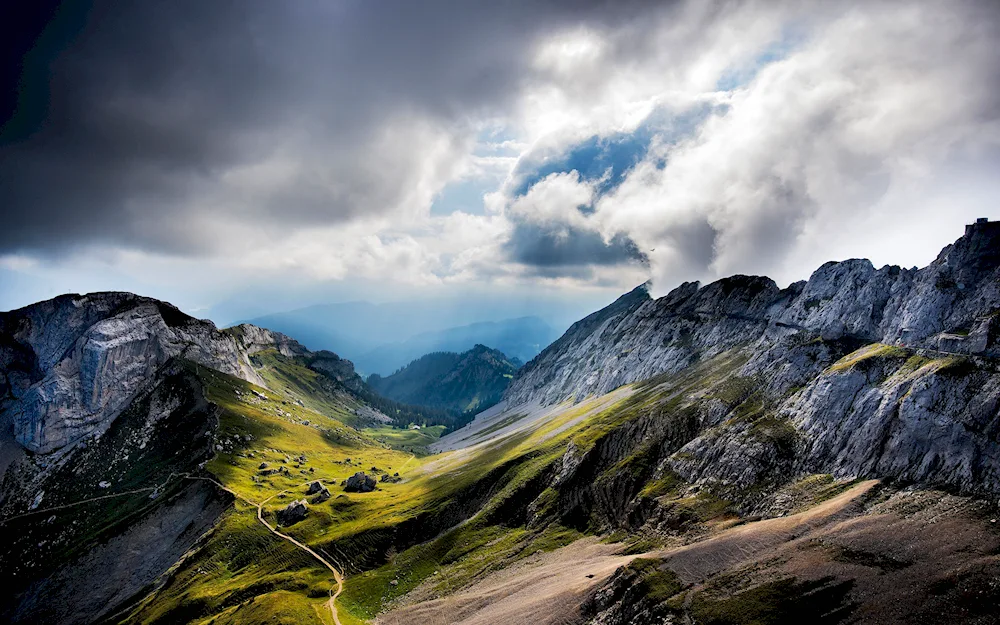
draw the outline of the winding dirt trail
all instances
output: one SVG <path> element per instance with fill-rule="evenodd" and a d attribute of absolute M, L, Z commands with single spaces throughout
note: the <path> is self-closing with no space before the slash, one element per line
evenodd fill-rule
<path fill-rule="evenodd" d="M 10 521 L 40 514 L 62 510 L 93 502 L 146 492 L 155 492 L 166 487 L 167 484 L 175 478 L 190 479 L 206 479 L 204 478 L 192 478 L 188 473 L 171 473 L 165 482 L 161 485 L 136 489 L 105 495 L 95 497 L 47 508 L 38 509 L 17 515 L 11 516 L 0 520 L 0 525 Z"/>
<path fill-rule="evenodd" d="M 287 541 L 306 552 L 331 571 L 337 584 L 335 589 L 331 587 L 329 600 L 326 604 L 330 612 L 335 625 L 342 625 L 339 617 L 335 602 L 343 590 L 343 576 L 337 568 L 314 550 L 301 542 L 287 535 L 280 532 L 263 518 L 263 506 L 272 499 L 317 480 L 311 479 L 290 489 L 283 490 L 270 496 L 259 503 L 247 499 L 214 479 L 203 477 L 193 477 L 189 479 L 198 479 L 208 481 L 242 501 L 257 508 L 257 520 L 275 536 Z"/>
<path fill-rule="evenodd" d="M 335 625 L 342 625 L 339 617 L 335 602 L 343 590 L 343 577 L 340 571 L 332 564 L 308 546 L 293 538 L 280 532 L 263 518 L 263 506 L 269 501 L 296 488 L 300 488 L 316 480 L 312 479 L 289 489 L 277 493 L 258 503 L 250 500 L 212 478 L 187 474 L 172 473 L 162 485 L 132 490 L 95 497 L 48 508 L 35 510 L 22 514 L 0 519 L 0 525 L 10 521 L 29 516 L 62 510 L 97 501 L 146 492 L 154 492 L 164 488 L 175 478 L 205 481 L 212 484 L 242 501 L 257 508 L 257 520 L 272 533 L 282 539 L 287 541 L 306 552 L 331 571 L 336 581 L 336 587 L 331 587 L 329 600 L 326 604 L 330 612 Z"/>
<path fill-rule="evenodd" d="M 257 518 L 270 532 L 307 552 L 332 572 L 337 583 L 336 591 L 331 587 L 330 598 L 327 604 L 335 625 L 342 625 L 339 618 L 335 602 L 343 590 L 343 577 L 339 570 L 315 551 L 306 545 L 287 535 L 280 532 L 273 526 L 263 519 L 263 506 L 272 499 L 293 489 L 287 489 L 271 496 L 257 504 L 250 503 L 257 506 Z M 298 486 L 300 487 L 317 480 L 310 480 Z"/>

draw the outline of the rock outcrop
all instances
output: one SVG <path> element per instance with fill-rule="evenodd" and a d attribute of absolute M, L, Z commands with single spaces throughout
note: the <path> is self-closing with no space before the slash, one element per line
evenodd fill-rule
<path fill-rule="evenodd" d="M 276 515 L 279 525 L 287 527 L 304 520 L 308 514 L 308 508 L 306 500 L 297 500 L 290 503 L 284 508 L 277 511 Z"/>
<path fill-rule="evenodd" d="M 330 491 L 325 487 L 321 487 L 314 495 L 315 495 L 309 502 L 314 505 L 327 501 L 331 496 Z"/>
<path fill-rule="evenodd" d="M 359 493 L 371 492 L 375 490 L 377 483 L 374 477 L 368 475 L 363 472 L 357 472 L 346 480 L 344 484 L 344 490 L 347 492 L 361 492 Z"/>
<path fill-rule="evenodd" d="M 53 452 L 105 427 L 147 385 L 161 365 L 178 356 L 258 384 L 264 384 L 249 362 L 250 355 L 264 349 L 276 349 L 286 355 L 304 354 L 304 347 L 285 336 L 247 324 L 220 331 L 211 322 L 193 319 L 166 303 L 127 293 L 110 292 L 85 295 L 67 295 L 0 315 L 0 412 L 12 422 L 17 441 L 35 453 Z"/>
<path fill-rule="evenodd" d="M 327 350 L 322 350 L 309 354 L 308 366 L 315 371 L 319 372 L 337 381 L 350 390 L 357 392 L 363 389 L 363 382 L 356 372 L 353 363 L 349 360 L 343 359 L 336 354 Z"/>

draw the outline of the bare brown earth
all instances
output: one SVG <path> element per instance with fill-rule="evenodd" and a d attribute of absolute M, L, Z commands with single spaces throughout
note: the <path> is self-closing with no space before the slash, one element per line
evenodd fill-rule
<path fill-rule="evenodd" d="M 448 623 L 461 623 L 465 625 L 490 625 L 500 623 L 530 623 L 534 625 L 558 625 L 578 622 L 580 614 L 579 606 L 594 587 L 603 582 L 618 568 L 636 556 L 616 555 L 622 546 L 603 544 L 593 538 L 586 538 L 550 553 L 533 557 L 512 567 L 494 573 L 465 590 L 445 598 L 422 601 L 382 616 L 375 622 L 379 625 L 400 625 L 414 623 L 425 625 L 442 625 Z M 426 587 L 413 591 L 418 595 L 427 593 Z"/>
<path fill-rule="evenodd" d="M 984 503 L 935 491 L 890 491 L 869 480 L 807 511 L 785 517 L 741 524 L 682 547 L 630 556 L 620 555 L 621 547 L 587 539 L 490 575 L 459 592 L 444 598 L 428 598 L 429 586 L 416 589 L 408 604 L 379 617 L 378 625 L 420 625 L 518 623 L 537 625 L 582 623 L 580 607 L 584 600 L 609 578 L 616 569 L 636 557 L 658 557 L 685 582 L 688 599 L 698 592 L 716 598 L 729 596 L 779 578 L 854 580 L 849 600 L 855 606 L 851 623 L 997 623 L 994 609 L 1000 599 L 1000 533 Z"/>

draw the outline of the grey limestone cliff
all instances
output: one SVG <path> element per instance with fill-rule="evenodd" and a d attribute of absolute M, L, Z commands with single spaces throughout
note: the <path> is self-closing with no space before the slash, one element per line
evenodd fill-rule
<path fill-rule="evenodd" d="M 571 327 L 564 336 L 520 370 L 504 398 L 510 407 L 532 401 L 548 404 L 602 394 L 625 384 L 696 370 L 696 365 L 724 358 L 739 364 L 727 371 L 725 379 L 706 379 L 699 390 L 683 400 L 691 409 L 678 414 L 697 414 L 696 434 L 679 448 L 664 448 L 658 471 L 670 471 L 689 483 L 710 483 L 730 492 L 762 492 L 808 473 L 831 473 L 840 477 L 878 477 L 951 487 L 966 492 L 1000 494 L 1000 223 L 977 223 L 924 269 L 875 268 L 866 260 L 823 264 L 808 280 L 781 289 L 766 277 L 732 276 L 702 287 L 690 282 L 655 300 L 642 287 Z"/>
<path fill-rule="evenodd" d="M 576 324 L 518 372 L 503 398 L 510 406 L 537 399 L 546 405 L 570 398 L 577 400 L 666 372 L 672 372 L 740 345 L 754 344 L 763 352 L 791 335 L 814 335 L 829 339 L 848 337 L 869 343 L 881 342 L 970 354 L 996 354 L 1000 332 L 1000 222 L 971 225 L 964 237 L 943 249 L 935 261 L 923 269 L 904 269 L 890 265 L 876 270 L 867 259 L 827 263 L 815 271 L 807 282 L 795 283 L 782 290 L 767 277 L 731 276 L 702 287 L 695 283 L 684 283 L 660 299 L 652 299 L 642 286 Z"/>
<path fill-rule="evenodd" d="M 303 347 L 285 336 L 247 324 L 220 332 L 211 322 L 194 319 L 163 302 L 126 293 L 110 292 L 85 295 L 67 295 L 0 315 L 0 415 L 6 419 L 18 442 L 35 453 L 54 452 L 106 426 L 150 381 L 158 369 L 171 358 L 178 356 L 261 385 L 248 357 L 261 349 L 274 348 L 289 356 L 305 352 Z"/>

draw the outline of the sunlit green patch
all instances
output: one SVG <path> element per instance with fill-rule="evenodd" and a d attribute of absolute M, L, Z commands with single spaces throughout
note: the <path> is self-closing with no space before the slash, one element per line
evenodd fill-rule
<path fill-rule="evenodd" d="M 362 432 L 396 450 L 419 455 L 429 455 L 429 446 L 435 442 L 444 434 L 446 427 L 442 425 L 427 426 L 418 428 L 412 426 L 405 428 L 399 428 L 388 426 L 365 428 Z"/>
<path fill-rule="evenodd" d="M 255 367 L 270 389 L 294 405 L 297 400 L 313 411 L 338 420 L 349 425 L 358 425 L 358 419 L 353 410 L 363 405 L 331 379 L 326 376 L 290 359 L 282 357 L 276 350 L 267 350 L 253 355 Z"/>
<path fill-rule="evenodd" d="M 636 573 L 639 579 L 638 584 L 638 590 L 641 595 L 653 603 L 661 603 L 671 598 L 683 590 L 684 586 L 673 571 L 665 567 L 662 560 L 655 558 L 637 558 L 628 563 L 627 568 Z"/>
<path fill-rule="evenodd" d="M 905 348 L 879 343 L 873 343 L 848 354 L 829 367 L 829 371 L 834 372 L 839 372 L 848 370 L 868 361 L 897 359 L 904 360 L 910 357 L 911 352 Z"/>
<path fill-rule="evenodd" d="M 178 622 L 251 624 L 265 622 L 332 623 L 325 605 L 334 581 L 330 573 L 305 552 L 268 532 L 256 519 L 256 508 L 238 502 L 223 518 L 210 535 L 169 574 L 163 588 L 140 604 L 126 620 L 130 623 L 173 623 Z"/>

